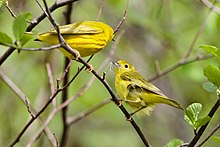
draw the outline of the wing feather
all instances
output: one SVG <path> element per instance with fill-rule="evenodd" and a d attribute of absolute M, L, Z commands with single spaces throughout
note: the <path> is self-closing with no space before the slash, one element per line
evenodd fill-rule
<path fill-rule="evenodd" d="M 65 26 L 60 26 L 60 33 L 62 34 L 69 35 L 86 34 L 95 34 L 102 33 L 103 31 L 103 29 L 99 27 L 90 25 L 82 24 L 82 22 L 79 22 L 75 24 L 63 25 Z M 57 34 L 56 30 L 54 29 L 53 29 L 49 32 L 52 34 Z"/>
<path fill-rule="evenodd" d="M 134 88 L 138 90 L 145 91 L 148 93 L 153 93 L 157 95 L 162 95 L 164 96 L 160 90 L 156 87 L 150 83 L 147 82 L 142 75 L 141 75 L 137 72 L 130 72 L 128 73 L 126 72 L 121 75 L 121 78 L 126 81 L 131 81 L 131 83 L 127 88 L 131 90 L 133 89 L 131 88 Z"/>

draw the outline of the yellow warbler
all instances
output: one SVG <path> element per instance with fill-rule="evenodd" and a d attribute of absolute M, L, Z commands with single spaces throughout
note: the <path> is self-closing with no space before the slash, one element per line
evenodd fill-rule
<path fill-rule="evenodd" d="M 153 109 L 155 105 L 160 103 L 162 104 L 166 104 L 179 109 L 182 109 L 181 105 L 177 102 L 174 100 L 170 99 L 166 96 L 156 87 L 150 83 L 145 80 L 144 77 L 137 72 L 134 66 L 133 66 L 126 61 L 122 60 L 120 60 L 116 62 L 113 61 L 113 63 L 116 67 L 115 72 L 116 76 L 115 83 L 115 87 L 118 94 L 122 99 L 124 101 L 135 111 L 131 114 L 133 114 L 137 112 L 138 115 L 150 115 L 150 113 Z"/>
<path fill-rule="evenodd" d="M 83 21 L 81 22 L 77 22 L 72 24 L 61 26 L 59 27 L 61 35 L 62 35 L 67 44 L 71 46 L 71 47 L 79 52 L 82 57 L 92 55 L 98 52 L 105 47 L 110 40 L 112 40 L 114 33 L 113 29 L 108 25 L 104 23 L 100 22 L 92 21 Z M 53 45 L 58 44 L 59 42 L 58 38 L 57 33 L 53 28 L 52 30 L 44 33 L 39 34 L 37 40 L 40 41 Z M 62 48 L 59 49 L 65 54 L 63 55 L 67 56 L 69 58 L 74 59 L 74 57 L 68 52 Z"/>

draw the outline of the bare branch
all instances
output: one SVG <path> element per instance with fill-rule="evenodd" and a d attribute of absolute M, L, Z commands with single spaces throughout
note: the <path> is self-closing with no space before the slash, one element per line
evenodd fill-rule
<path fill-rule="evenodd" d="M 55 45 L 54 45 L 47 47 L 33 48 L 16 48 L 22 51 L 47 51 L 57 49 L 61 47 L 61 45 L 59 44 Z"/>
<path fill-rule="evenodd" d="M 111 101 L 110 99 L 106 99 L 96 105 L 92 107 L 84 112 L 82 112 L 78 114 L 76 115 L 78 116 L 70 117 L 69 117 L 67 121 L 69 125 L 71 125 L 75 123 L 84 118 L 90 114 L 94 112 L 105 105 L 111 102 Z"/>
<path fill-rule="evenodd" d="M 157 75 L 153 76 L 148 79 L 149 82 L 151 82 L 158 78 L 163 76 L 176 69 L 182 66 L 183 65 L 189 64 L 192 63 L 199 61 L 208 59 L 213 57 L 213 55 L 199 55 L 191 59 L 187 59 L 183 61 L 181 60 L 175 64 L 169 67 L 162 71 L 158 72 L 157 71 Z"/>
<path fill-rule="evenodd" d="M 46 63 L 47 74 L 48 76 L 50 88 L 51 94 L 55 93 L 54 92 L 55 87 L 54 89 L 53 75 L 51 67 L 49 63 Z"/>
<path fill-rule="evenodd" d="M 129 0 L 127 0 L 126 7 L 122 20 L 121 20 L 114 30 L 114 34 L 117 33 L 121 25 L 122 25 L 126 18 L 128 10 L 128 6 Z"/>
<path fill-rule="evenodd" d="M 85 65 L 83 65 L 80 69 L 79 67 L 77 72 L 72 78 L 66 85 L 64 85 L 62 89 L 64 89 L 70 85 L 76 78 L 85 67 Z M 91 56 L 90 57 L 87 61 L 88 62 L 92 59 L 93 55 Z"/>
<path fill-rule="evenodd" d="M 64 147 L 66 144 L 68 138 L 69 126 L 67 122 L 68 112 L 68 104 L 67 106 L 63 108 L 61 114 L 62 112 L 62 118 L 63 128 L 60 144 L 60 146 Z M 64 70 L 64 71 L 66 74 L 63 81 L 63 85 L 66 85 L 68 83 L 69 79 L 69 74 L 68 70 L 65 69 L 68 68 L 69 70 L 68 66 L 71 65 L 72 61 L 69 58 L 65 57 Z M 68 6 L 67 4 L 67 8 L 65 14 L 64 12 L 65 16 L 66 24 L 70 24 L 71 22 L 72 5 L 73 4 L 69 4 Z M 62 92 L 62 103 L 66 101 L 68 98 L 68 88 L 65 88 Z"/>
<path fill-rule="evenodd" d="M 9 6 L 8 1 L 4 1 L 3 5 L 4 5 L 11 15 L 12 17 L 16 18 L 16 15 L 15 14 Z"/>
<path fill-rule="evenodd" d="M 106 0 L 101 0 L 100 5 L 100 7 L 99 12 L 97 16 L 96 21 L 98 21 L 101 15 L 104 4 L 104 1 Z"/>
<path fill-rule="evenodd" d="M 220 122 L 209 134 L 204 140 L 205 141 L 203 141 L 197 146 L 200 147 L 213 135 L 214 135 L 214 134 L 220 127 Z"/>
<path fill-rule="evenodd" d="M 54 92 L 55 86 L 54 88 L 53 76 L 51 67 L 49 63 L 46 63 L 47 74 L 48 76 L 50 88 L 51 94 L 51 96 Z M 56 101 L 55 98 L 52 102 L 52 105 L 54 109 L 56 106 Z"/>
<path fill-rule="evenodd" d="M 213 2 L 208 1 L 210 0 L 200 0 L 202 3 L 210 9 L 212 9 L 213 12 L 216 12 L 219 16 L 220 14 L 220 8 L 219 8 L 213 4 L 215 3 Z"/>
<path fill-rule="evenodd" d="M 8 87 L 17 95 L 22 102 L 26 105 L 26 101 L 25 103 L 26 100 L 29 101 L 27 97 L 21 90 L 22 89 L 19 89 L 15 83 L 2 71 L 0 69 L 0 78 L 1 78 L 3 82 L 5 82 Z"/>
<path fill-rule="evenodd" d="M 56 140 L 56 146 L 54 147 L 59 147 L 58 139 L 57 138 L 55 134 L 53 134 Z"/>
<path fill-rule="evenodd" d="M 70 68 L 72 64 L 72 60 L 69 61 L 71 62 L 67 63 L 69 64 L 65 66 L 66 68 L 64 70 L 63 74 L 59 80 L 59 83 L 60 85 L 69 71 Z"/>
<path fill-rule="evenodd" d="M 15 46 L 14 46 L 10 44 L 6 44 L 0 43 L 0 45 L 7 46 L 8 47 L 15 48 L 22 51 L 47 51 L 56 49 L 61 47 L 61 45 L 59 44 L 54 45 L 47 47 L 33 48 L 22 48 Z"/>
<path fill-rule="evenodd" d="M 27 109 L 32 118 L 36 117 L 32 114 L 30 107 L 29 101 L 28 100 L 26 96 L 25 98 L 25 103 L 27 107 Z"/>

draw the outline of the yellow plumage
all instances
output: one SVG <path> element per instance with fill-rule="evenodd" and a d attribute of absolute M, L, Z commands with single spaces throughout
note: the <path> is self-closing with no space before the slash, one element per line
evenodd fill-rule
<path fill-rule="evenodd" d="M 77 22 L 72 24 L 61 26 L 59 27 L 61 35 L 62 35 L 67 44 L 71 46 L 71 47 L 79 52 L 82 57 L 92 55 L 98 52 L 105 47 L 110 40 L 112 40 L 114 33 L 113 29 L 108 25 L 104 23 L 100 22 L 92 21 L 84 21 L 82 22 Z M 39 34 L 37 40 L 53 45 L 60 43 L 57 36 L 57 32 L 53 29 L 51 31 Z M 61 49 L 61 50 L 64 54 L 66 56 L 69 58 L 74 59 L 71 54 L 66 51 L 62 48 Z"/>
<path fill-rule="evenodd" d="M 143 78 L 143 76 L 138 73 L 135 68 L 135 67 L 130 64 L 126 61 L 122 60 L 115 62 L 112 63 L 116 66 L 115 75 L 116 73 L 115 86 L 116 90 L 119 96 L 135 111 L 137 111 L 137 114 L 142 115 L 150 115 L 150 113 L 153 109 L 155 105 L 160 103 L 162 104 L 166 104 L 179 109 L 183 109 L 179 103 L 177 101 L 170 99 L 166 96 L 156 87 Z"/>

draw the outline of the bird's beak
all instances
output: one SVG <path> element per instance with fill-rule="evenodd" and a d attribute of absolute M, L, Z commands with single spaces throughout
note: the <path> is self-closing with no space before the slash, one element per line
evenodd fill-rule
<path fill-rule="evenodd" d="M 112 64 L 116 66 L 116 67 L 120 67 L 120 64 L 116 61 L 112 61 Z"/>

